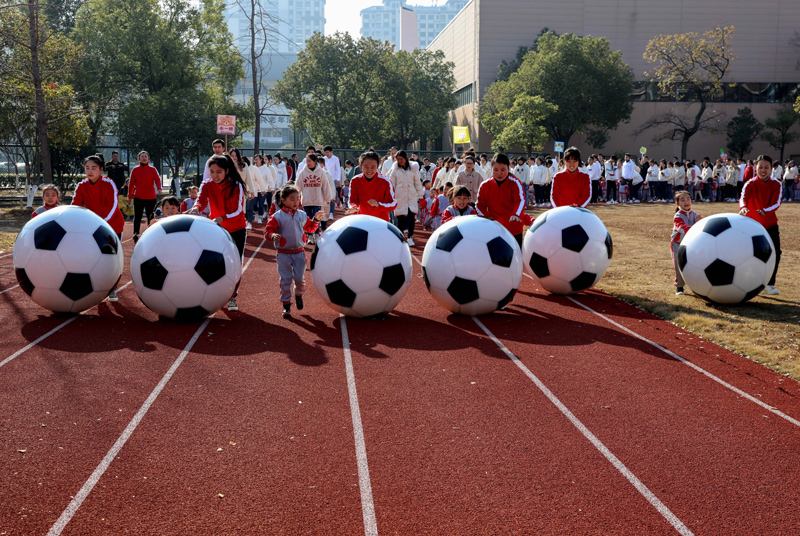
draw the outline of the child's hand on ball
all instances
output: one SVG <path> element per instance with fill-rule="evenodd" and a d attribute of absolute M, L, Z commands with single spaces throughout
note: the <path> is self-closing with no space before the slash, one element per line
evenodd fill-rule
<path fill-rule="evenodd" d="M 515 215 L 513 215 L 509 218 L 509 222 L 519 222 L 521 221 L 519 217 Z"/>
<path fill-rule="evenodd" d="M 214 222 L 219 225 L 223 222 L 223 218 L 222 217 L 218 217 L 214 219 Z"/>
<path fill-rule="evenodd" d="M 272 241 L 278 241 L 282 239 L 282 236 L 278 233 L 273 233 L 270 237 Z"/>
<path fill-rule="evenodd" d="M 325 218 L 324 212 L 320 211 L 315 214 L 314 219 L 317 221 L 323 221 Z"/>

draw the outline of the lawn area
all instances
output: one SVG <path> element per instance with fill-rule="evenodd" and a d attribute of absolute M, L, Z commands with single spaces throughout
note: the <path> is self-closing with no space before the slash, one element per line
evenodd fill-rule
<path fill-rule="evenodd" d="M 598 286 L 604 291 L 669 321 L 682 328 L 748 357 L 781 373 L 800 379 L 800 286 L 796 283 L 800 272 L 800 203 L 786 203 L 778 211 L 783 254 L 776 284 L 781 291 L 780 296 L 770 297 L 763 294 L 742 306 L 713 306 L 687 292 L 683 297 L 674 295 L 674 273 L 668 246 L 673 212 L 672 205 L 602 206 L 592 207 L 609 229 L 614 241 L 614 258 L 608 271 Z M 716 213 L 737 211 L 736 205 L 727 203 L 700 204 L 693 207 L 704 216 Z"/>

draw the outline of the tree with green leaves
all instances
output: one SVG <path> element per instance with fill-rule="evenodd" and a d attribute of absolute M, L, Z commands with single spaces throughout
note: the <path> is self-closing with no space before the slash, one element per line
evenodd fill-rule
<path fill-rule="evenodd" d="M 510 60 L 502 60 L 498 69 L 497 80 L 503 81 L 508 79 L 521 65 L 527 53 L 536 50 L 538 45 L 538 41 L 541 36 L 548 33 L 553 33 L 557 35 L 558 34 L 546 27 L 539 32 L 530 46 L 520 46 L 514 58 Z"/>
<path fill-rule="evenodd" d="M 772 117 L 765 119 L 764 124 L 764 131 L 761 135 L 762 139 L 767 142 L 780 153 L 779 159 L 783 163 L 785 154 L 785 149 L 788 144 L 800 139 L 800 134 L 792 130 L 800 119 L 800 115 L 792 109 L 787 107 L 778 109 Z"/>
<path fill-rule="evenodd" d="M 727 148 L 732 154 L 744 159 L 746 155 L 751 151 L 753 141 L 757 138 L 765 126 L 754 117 L 750 108 L 740 108 L 734 118 L 732 118 L 727 127 Z"/>
<path fill-rule="evenodd" d="M 736 29 L 732 26 L 715 28 L 702 34 L 694 32 L 658 36 L 648 41 L 643 58 L 655 68 L 646 75 L 657 83 L 660 93 L 674 97 L 676 101 L 694 102 L 688 107 L 697 109 L 693 114 L 685 115 L 674 110 L 651 118 L 638 129 L 638 133 L 651 129 L 667 128 L 655 137 L 654 141 L 671 140 L 681 140 L 681 158 L 686 159 L 689 140 L 697 133 L 703 131 L 714 131 L 716 121 L 722 116 L 722 112 L 709 112 L 707 104 L 722 93 L 722 81 L 734 58 L 731 42 Z"/>
<path fill-rule="evenodd" d="M 545 33 L 538 38 L 536 49 L 528 52 L 519 68 L 506 81 L 500 80 L 489 87 L 481 105 L 479 116 L 482 126 L 498 137 L 518 119 L 507 112 L 521 96 L 539 97 L 542 101 L 520 100 L 517 110 L 528 110 L 538 119 L 537 123 L 551 139 L 568 143 L 576 133 L 602 129 L 609 130 L 630 117 L 632 110 L 630 95 L 633 85 L 633 74 L 631 68 L 623 62 L 621 52 L 611 50 L 608 40 L 604 38 L 566 34 Z M 520 122 L 511 130 L 526 136 L 513 141 L 514 146 L 530 146 L 532 138 L 524 139 L 536 130 L 527 118 L 528 127 L 520 129 Z M 510 138 L 503 136 L 506 143 L 513 142 Z"/>

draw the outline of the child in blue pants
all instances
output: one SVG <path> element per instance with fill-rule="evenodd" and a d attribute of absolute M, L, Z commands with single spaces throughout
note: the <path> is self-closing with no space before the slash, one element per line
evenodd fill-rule
<path fill-rule="evenodd" d="M 279 208 L 270 218 L 265 229 L 265 237 L 273 241 L 277 250 L 277 263 L 280 280 L 280 297 L 283 307 L 282 318 L 288 318 L 291 314 L 292 287 L 294 283 L 295 302 L 298 310 L 303 310 L 303 296 L 305 289 L 304 275 L 306 262 L 304 246 L 307 234 L 313 234 L 319 226 L 319 222 L 325 217 L 323 211 L 317 212 L 313 220 L 308 217 L 305 211 L 299 210 L 300 202 L 300 191 L 293 185 L 287 185 L 278 192 L 277 204 Z"/>

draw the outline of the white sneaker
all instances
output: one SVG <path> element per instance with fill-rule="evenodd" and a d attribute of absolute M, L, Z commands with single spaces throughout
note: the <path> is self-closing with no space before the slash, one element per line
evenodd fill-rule
<path fill-rule="evenodd" d="M 415 246 L 415 242 L 414 242 L 413 238 L 408 238 L 407 243 L 410 246 Z"/>
<path fill-rule="evenodd" d="M 764 292 L 769 295 L 779 295 L 780 293 L 779 288 L 778 290 L 775 286 L 767 285 L 765 288 Z"/>
<path fill-rule="evenodd" d="M 239 310 L 237 302 L 235 298 L 231 298 L 233 299 L 230 299 L 226 307 L 228 311 L 237 311 Z"/>
<path fill-rule="evenodd" d="M 246 225 L 246 230 L 252 230 L 252 226 L 250 222 L 247 222 Z"/>
<path fill-rule="evenodd" d="M 334 220 L 334 214 L 332 213 L 330 213 L 328 217 L 328 221 L 330 221 Z"/>
<path fill-rule="evenodd" d="M 109 292 L 107 299 L 110 302 L 118 302 L 119 300 L 118 296 L 115 289 L 114 289 Z"/>
<path fill-rule="evenodd" d="M 310 235 L 308 239 L 308 244 L 311 245 L 315 245 L 316 242 L 315 235 Z"/>
<path fill-rule="evenodd" d="M 255 223 L 260 224 L 262 224 L 263 223 L 262 218 L 261 216 L 256 216 L 255 219 Z"/>

